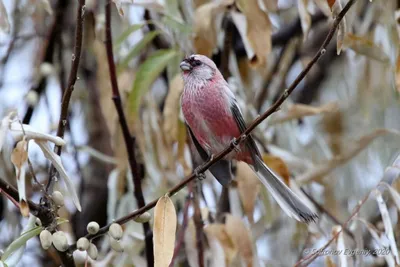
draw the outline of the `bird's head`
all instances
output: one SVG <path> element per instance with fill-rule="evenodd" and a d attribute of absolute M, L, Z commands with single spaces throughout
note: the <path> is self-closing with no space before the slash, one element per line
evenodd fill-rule
<path fill-rule="evenodd" d="M 203 55 L 192 55 L 183 60 L 180 64 L 180 68 L 181 68 L 184 80 L 192 79 L 199 81 L 207 81 L 213 79 L 215 75 L 219 73 L 218 69 L 214 62 L 209 58 Z"/>

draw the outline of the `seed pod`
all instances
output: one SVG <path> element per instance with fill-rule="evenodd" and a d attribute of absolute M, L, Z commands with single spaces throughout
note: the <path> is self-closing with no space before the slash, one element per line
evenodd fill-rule
<path fill-rule="evenodd" d="M 113 250 L 117 252 L 122 252 L 124 251 L 124 247 L 123 249 L 121 242 L 120 244 L 120 241 L 115 239 L 110 236 L 109 238 L 110 242 L 110 245 Z"/>
<path fill-rule="evenodd" d="M 54 202 L 57 206 L 61 206 L 60 207 L 64 205 L 64 198 L 61 192 L 57 191 L 54 191 L 52 195 L 52 198 Z"/>
<path fill-rule="evenodd" d="M 77 242 L 77 246 L 78 250 L 83 251 L 84 251 L 88 250 L 90 243 L 88 239 L 84 237 L 80 238 L 79 239 Z"/>
<path fill-rule="evenodd" d="M 39 236 L 40 240 L 40 241 L 42 248 L 46 250 L 51 247 L 53 238 L 52 239 L 52 235 L 48 230 L 42 230 Z"/>
<path fill-rule="evenodd" d="M 100 228 L 98 223 L 93 221 L 91 222 L 87 225 L 87 230 L 89 234 L 95 234 L 99 231 L 99 227 Z"/>
<path fill-rule="evenodd" d="M 109 233 L 111 237 L 117 240 L 119 240 L 121 239 L 123 235 L 123 231 L 121 226 L 120 225 L 116 223 L 112 223 L 109 229 Z"/>
<path fill-rule="evenodd" d="M 141 223 L 145 223 L 150 221 L 151 217 L 150 213 L 146 212 L 142 214 L 135 218 L 134 219 L 135 222 Z"/>
<path fill-rule="evenodd" d="M 40 74 L 44 76 L 47 76 L 53 73 L 54 72 L 54 68 L 52 64 L 45 62 L 40 65 Z"/>
<path fill-rule="evenodd" d="M 91 244 L 90 242 L 89 247 L 87 251 L 88 254 L 91 259 L 96 260 L 98 255 L 98 251 L 96 246 L 92 243 Z"/>
<path fill-rule="evenodd" d="M 64 232 L 60 231 L 53 233 L 53 243 L 55 247 L 57 250 L 62 252 L 66 251 L 69 247 L 68 243 L 67 238 Z"/>
<path fill-rule="evenodd" d="M 39 97 L 37 92 L 33 90 L 31 90 L 25 95 L 25 99 L 27 103 L 27 104 L 33 107 L 36 106 L 39 100 Z"/>

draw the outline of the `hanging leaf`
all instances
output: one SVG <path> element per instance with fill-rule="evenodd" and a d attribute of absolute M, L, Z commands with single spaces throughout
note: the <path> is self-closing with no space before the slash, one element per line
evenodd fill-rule
<path fill-rule="evenodd" d="M 341 52 L 344 40 L 346 33 L 346 21 L 345 17 L 343 17 L 339 24 L 338 28 L 337 37 L 337 54 L 338 56 Z M 332 15 L 334 19 L 335 19 L 342 10 L 341 2 L 336 0 L 332 7 Z"/>
<path fill-rule="evenodd" d="M 154 248 L 154 263 L 155 267 L 164 267 L 168 266 L 171 261 L 174 251 L 175 239 L 175 235 L 177 224 L 177 217 L 174 205 L 170 198 L 168 196 L 164 196 L 159 199 L 155 207 L 154 212 L 153 236 Z"/>
<path fill-rule="evenodd" d="M 210 224 L 205 227 L 204 230 L 208 239 L 217 239 L 222 246 L 224 250 L 225 254 L 225 258 L 226 266 L 230 266 L 230 265 L 232 261 L 235 257 L 237 253 L 237 248 L 235 244 L 229 234 L 227 233 L 226 228 L 224 224 L 214 223 L 215 224 Z"/>
<path fill-rule="evenodd" d="M 311 16 L 308 10 L 308 0 L 298 0 L 298 9 L 301 25 L 303 33 L 303 38 L 304 40 L 307 38 L 309 30 L 310 29 L 312 20 L 311 21 Z"/>
<path fill-rule="evenodd" d="M 255 204 L 261 187 L 260 182 L 258 178 L 252 169 L 246 163 L 242 162 L 237 162 L 237 166 L 236 179 L 238 191 L 241 202 L 243 206 L 244 213 L 245 213 L 249 221 L 252 223 L 255 221 L 253 216 Z"/>
<path fill-rule="evenodd" d="M 18 190 L 19 195 L 20 207 L 21 214 L 25 217 L 29 217 L 29 207 L 27 202 L 26 191 L 26 184 L 25 186 L 26 178 L 26 174 L 28 155 L 28 142 L 24 139 L 19 141 L 13 151 L 11 155 L 11 161 L 15 167 Z"/>
<path fill-rule="evenodd" d="M 251 238 L 251 233 L 249 229 L 245 225 L 242 219 L 228 214 L 225 221 L 226 231 L 231 238 L 234 244 L 237 249 L 239 254 L 244 260 L 246 264 L 245 267 L 253 267 L 253 252 L 252 248 L 253 246 Z"/>
<path fill-rule="evenodd" d="M 133 24 L 128 27 L 125 31 L 121 33 L 119 37 L 118 37 L 114 43 L 114 49 L 118 49 L 124 41 L 128 40 L 127 39 L 130 35 L 131 34 L 140 29 L 147 24 L 142 23 L 144 24 Z"/>
<path fill-rule="evenodd" d="M 4 5 L 2 0 L 0 0 L 0 30 L 8 34 L 9 32 L 10 34 L 10 26 L 6 9 Z"/>
<path fill-rule="evenodd" d="M 172 49 L 167 49 L 163 50 L 159 50 L 151 55 L 146 61 L 141 64 L 136 74 L 136 77 L 133 86 L 132 90 L 129 96 L 129 100 L 130 110 L 133 116 L 136 117 L 138 113 L 142 98 L 144 95 L 150 88 L 153 83 L 167 65 L 172 58 L 176 55 L 177 51 Z"/>
<path fill-rule="evenodd" d="M 233 12 L 232 18 L 243 40 L 245 47 L 251 46 L 251 50 L 247 47 L 246 51 L 252 67 L 258 67 L 264 65 L 266 62 L 267 57 L 271 51 L 272 44 L 271 41 L 272 27 L 268 14 L 261 10 L 257 0 L 236 0 L 236 3 L 239 9 L 246 18 L 245 23 L 239 19 L 241 17 Z M 252 50 L 255 54 L 248 54 Z"/>
<path fill-rule="evenodd" d="M 347 33 L 344 42 L 346 47 L 348 47 L 358 54 L 363 55 L 367 57 L 378 61 L 384 63 L 389 63 L 390 59 L 388 55 L 384 52 L 382 48 L 378 46 L 372 41 L 362 36 L 358 36 L 350 33 Z"/>
<path fill-rule="evenodd" d="M 266 164 L 269 167 L 277 174 L 282 178 L 285 183 L 289 186 L 290 182 L 290 173 L 288 168 L 286 164 L 281 158 L 268 154 L 264 154 L 263 156 L 263 160 Z"/>
<path fill-rule="evenodd" d="M 126 68 L 133 58 L 137 57 L 143 49 L 147 47 L 151 42 L 160 32 L 158 31 L 152 31 L 147 34 L 134 46 L 132 48 L 125 58 L 122 61 L 118 66 L 117 71 L 119 73 Z"/>
<path fill-rule="evenodd" d="M 333 4 L 334 5 L 336 1 L 336 0 L 326 0 L 328 4 L 332 11 Z"/>
<path fill-rule="evenodd" d="M 122 8 L 122 4 L 121 0 L 112 0 L 115 4 L 117 8 L 118 12 L 121 17 L 124 17 L 124 12 Z"/>

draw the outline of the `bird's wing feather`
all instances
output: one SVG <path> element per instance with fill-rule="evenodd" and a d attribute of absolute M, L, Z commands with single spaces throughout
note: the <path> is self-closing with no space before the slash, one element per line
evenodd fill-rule
<path fill-rule="evenodd" d="M 225 187 L 229 185 L 233 178 L 231 172 L 231 161 L 222 159 L 213 164 L 209 169 L 209 170 L 218 181 L 221 185 Z M 198 153 L 202 159 L 204 161 L 208 161 L 210 157 L 209 153 L 202 147 L 193 133 L 190 127 L 186 124 L 188 130 L 192 141 Z"/>
<path fill-rule="evenodd" d="M 245 131 L 247 127 L 241 112 L 238 105 L 235 100 L 233 101 L 231 106 L 231 110 L 237 124 L 241 134 Z M 246 139 L 246 146 L 249 150 L 254 163 L 255 161 L 256 163 L 256 158 L 254 157 L 261 157 L 261 155 L 254 140 L 250 134 Z"/>

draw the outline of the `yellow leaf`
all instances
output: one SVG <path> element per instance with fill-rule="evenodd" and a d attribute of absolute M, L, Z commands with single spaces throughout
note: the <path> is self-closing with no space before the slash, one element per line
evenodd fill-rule
<path fill-rule="evenodd" d="M 25 138 L 18 142 L 11 155 L 11 161 L 15 167 L 16 173 L 17 183 L 20 202 L 20 208 L 21 214 L 25 217 L 29 217 L 29 207 L 27 203 L 26 190 L 25 180 L 26 180 L 25 174 L 26 174 L 28 155 L 28 144 Z"/>
<path fill-rule="evenodd" d="M 237 248 L 234 243 L 232 239 L 228 234 L 226 230 L 226 228 L 224 224 L 214 223 L 216 224 L 211 224 L 204 228 L 205 233 L 208 239 L 211 239 L 216 238 L 220 243 L 224 250 L 226 266 L 230 266 L 230 264 L 235 257 L 237 253 Z"/>
<path fill-rule="evenodd" d="M 20 169 L 22 165 L 26 162 L 28 158 L 27 149 L 27 142 L 24 140 L 22 140 L 18 142 L 11 155 L 11 161 L 15 166 L 16 168 Z"/>
<path fill-rule="evenodd" d="M 290 173 L 288 168 L 286 164 L 281 158 L 268 154 L 264 154 L 263 156 L 263 160 L 266 164 L 269 167 L 281 177 L 288 186 L 290 186 Z"/>
<path fill-rule="evenodd" d="M 253 255 L 251 235 L 250 231 L 244 224 L 241 218 L 236 217 L 229 214 L 226 217 L 225 226 L 226 224 L 226 231 L 233 241 L 233 242 L 238 250 L 239 255 L 245 260 L 247 267 L 253 267 Z"/>
<path fill-rule="evenodd" d="M 327 2 L 330 8 L 332 9 L 333 5 L 335 4 L 335 0 L 327 0 Z"/>
<path fill-rule="evenodd" d="M 372 59 L 377 60 L 383 63 L 388 63 L 390 60 L 389 56 L 384 52 L 382 48 L 377 45 L 371 40 L 366 37 L 356 35 L 349 33 L 345 36 L 344 42 L 346 47 L 348 47 L 357 53 L 365 56 Z"/>
<path fill-rule="evenodd" d="M 168 196 L 164 196 L 159 199 L 155 207 L 154 212 L 153 236 L 154 248 L 154 263 L 156 267 L 166 267 L 170 264 L 174 251 L 175 235 L 177 223 L 176 211 L 172 201 Z"/>
<path fill-rule="evenodd" d="M 252 224 L 254 221 L 253 214 L 256 201 L 258 194 L 260 190 L 260 182 L 258 178 L 252 169 L 246 163 L 242 162 L 237 162 L 237 170 L 236 179 L 239 196 L 241 200 L 243 207 L 244 212 Z"/>
<path fill-rule="evenodd" d="M 232 4 L 234 0 L 226 0 L 218 3 L 214 2 L 207 3 L 200 6 L 195 10 L 193 26 L 194 32 L 194 48 L 196 53 L 205 55 L 211 57 L 213 51 L 217 44 L 217 34 L 216 19 L 217 15 L 225 11 L 227 6 Z"/>
<path fill-rule="evenodd" d="M 336 265 L 333 260 L 331 256 L 327 255 L 329 256 L 325 257 L 325 266 L 328 267 L 336 267 Z"/>
<path fill-rule="evenodd" d="M 253 67 L 258 67 L 264 65 L 266 62 L 267 57 L 271 51 L 272 44 L 271 41 L 271 24 L 268 14 L 261 10 L 257 0 L 236 0 L 237 5 L 239 9 L 246 17 L 246 27 L 247 28 L 243 29 L 243 23 L 241 23 L 233 17 L 233 20 L 240 33 L 245 44 L 248 43 L 253 51 L 254 55 L 249 55 L 248 49 L 246 49 L 248 56 L 250 60 L 250 65 Z"/>

